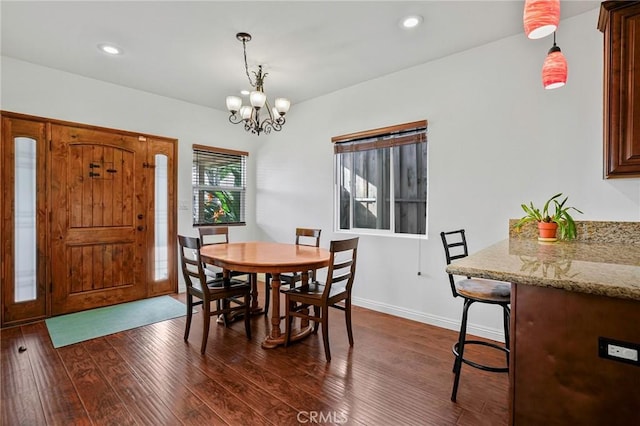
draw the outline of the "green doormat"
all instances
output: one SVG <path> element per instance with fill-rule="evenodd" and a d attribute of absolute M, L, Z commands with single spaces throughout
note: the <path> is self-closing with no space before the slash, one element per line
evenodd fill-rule
<path fill-rule="evenodd" d="M 51 318 L 45 320 L 54 348 L 58 348 L 64 346 L 138 327 L 186 315 L 186 305 L 168 295 L 84 311 Z"/>

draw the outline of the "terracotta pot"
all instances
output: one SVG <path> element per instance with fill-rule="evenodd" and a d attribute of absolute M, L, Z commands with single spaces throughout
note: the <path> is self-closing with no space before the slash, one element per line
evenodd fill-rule
<path fill-rule="evenodd" d="M 541 241 L 557 241 L 556 235 L 557 227 L 558 227 L 557 223 L 553 222 L 538 222 L 539 237 L 537 238 Z"/>

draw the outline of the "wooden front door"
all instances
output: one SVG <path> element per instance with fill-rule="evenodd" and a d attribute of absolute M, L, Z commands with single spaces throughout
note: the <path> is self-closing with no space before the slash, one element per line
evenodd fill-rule
<path fill-rule="evenodd" d="M 144 298 L 147 294 L 146 275 L 146 193 L 145 189 L 146 145 L 144 138 L 93 129 L 54 124 L 51 127 L 51 277 L 52 281 L 51 314 L 55 315 Z"/>

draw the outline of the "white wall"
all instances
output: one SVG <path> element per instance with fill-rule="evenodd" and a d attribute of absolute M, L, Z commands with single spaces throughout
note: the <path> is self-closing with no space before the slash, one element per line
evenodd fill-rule
<path fill-rule="evenodd" d="M 208 145 L 249 152 L 247 167 L 247 193 L 246 226 L 230 228 L 230 240 L 243 241 L 256 239 L 261 234 L 255 225 L 255 167 L 256 157 L 253 152 L 257 142 L 240 127 L 229 124 L 225 113 L 196 105 L 36 65 L 2 56 L 1 61 L 1 84 L 0 109 L 8 111 L 117 129 L 169 137 L 178 139 L 178 234 L 197 236 L 197 231 L 192 226 L 192 200 L 191 173 L 193 144 Z M 179 271 L 179 286 L 184 289 L 183 277 Z"/>
<path fill-rule="evenodd" d="M 188 210 L 180 210 L 178 232 L 195 235 L 191 225 L 191 145 L 195 143 L 249 151 L 247 226 L 231 228 L 231 239 L 238 241 L 260 238 L 292 242 L 295 226 L 323 228 L 322 245 L 347 235 L 333 233 L 333 166 L 331 136 L 423 119 L 429 120 L 429 240 L 366 236 L 361 237 L 355 292 L 357 304 L 385 312 L 452 328 L 458 327 L 462 303 L 450 296 L 439 231 L 466 227 L 472 252 L 507 237 L 507 219 L 520 216 L 520 202 L 539 202 L 560 191 L 570 196 L 570 202 L 586 213 L 579 219 L 602 220 L 640 220 L 640 179 L 602 180 L 602 35 L 596 30 L 597 10 L 561 22 L 558 41 L 569 62 L 569 81 L 566 87 L 553 91 L 542 90 L 539 71 L 552 40 L 527 40 L 522 34 L 292 106 L 284 131 L 257 138 L 228 123 L 225 113 L 4 57 L 2 57 L 0 109 L 10 111 L 170 137 L 179 139 L 178 199 Z M 500 314 L 490 307 L 474 306 L 469 327 L 477 334 L 499 338 Z"/>
<path fill-rule="evenodd" d="M 361 236 L 357 277 L 354 289 L 355 303 L 384 312 L 452 328 L 458 327 L 462 302 L 452 298 L 445 272 L 444 256 L 438 232 L 466 227 L 471 253 L 508 237 L 508 219 L 521 216 L 520 204 L 531 200 L 539 204 L 558 191 L 569 195 L 569 202 L 583 211 L 582 220 L 640 220 L 640 179 L 602 180 L 602 35 L 596 28 L 598 9 L 561 22 L 557 40 L 569 63 L 569 79 L 566 87 L 546 92 L 541 85 L 540 67 L 553 40 L 529 40 L 522 34 L 333 93 L 292 107 L 286 129 L 259 148 L 257 159 L 257 223 L 268 239 L 291 241 L 294 226 L 322 227 L 322 245 L 348 235 L 333 233 L 333 174 L 332 136 L 423 119 L 429 120 L 429 175 L 428 240 L 366 236 Z M 474 306 L 470 321 L 474 333 L 496 338 L 502 325 L 500 311 L 492 307 Z"/>
<path fill-rule="evenodd" d="M 8 111 L 137 132 L 169 137 L 178 139 L 178 202 L 183 206 L 178 213 L 178 233 L 197 236 L 197 231 L 192 228 L 191 186 L 192 145 L 197 144 L 221 147 L 249 152 L 248 164 L 247 227 L 234 227 L 230 229 L 230 238 L 239 241 L 256 238 L 255 215 L 255 156 L 252 152 L 256 142 L 238 126 L 233 126 L 228 123 L 226 114 L 219 111 L 164 97 L 28 63 L 3 56 L 1 64 L 1 85 L 0 109 Z"/>

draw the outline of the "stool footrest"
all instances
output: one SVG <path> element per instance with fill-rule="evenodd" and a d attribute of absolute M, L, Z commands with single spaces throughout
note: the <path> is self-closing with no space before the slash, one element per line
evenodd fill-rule
<path fill-rule="evenodd" d="M 508 372 L 509 370 L 508 366 L 506 367 L 496 367 L 480 364 L 464 358 L 462 358 L 461 361 L 466 364 L 478 369 L 491 372 Z M 479 345 L 490 347 L 501 351 L 506 353 L 510 352 L 508 348 L 492 343 L 483 341 L 473 340 L 466 340 L 464 343 L 465 346 L 470 344 L 474 344 Z M 456 342 L 452 347 L 452 351 L 454 355 L 458 358 L 459 357 L 458 348 L 458 343 Z"/>

